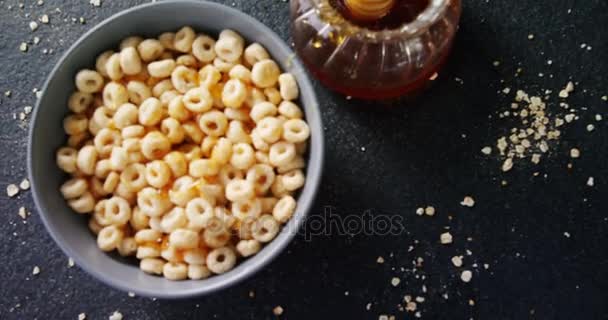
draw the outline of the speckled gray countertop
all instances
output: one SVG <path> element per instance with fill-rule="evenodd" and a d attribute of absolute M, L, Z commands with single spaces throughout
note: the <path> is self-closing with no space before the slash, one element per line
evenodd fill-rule
<path fill-rule="evenodd" d="M 382 216 L 400 219 L 397 235 L 372 235 L 335 229 L 324 235 L 300 235 L 269 267 L 237 286 L 209 296 L 183 301 L 165 301 L 133 297 L 105 286 L 76 267 L 68 267 L 68 260 L 46 233 L 27 190 L 10 199 L 4 191 L 7 185 L 20 182 L 25 176 L 27 120 L 18 120 L 25 107 L 35 105 L 36 92 L 63 51 L 89 28 L 115 13 L 145 1 L 102 0 L 99 8 L 86 1 L 25 1 L 22 9 L 17 1 L 0 0 L 0 258 L 0 319 L 77 319 L 82 312 L 90 319 L 105 319 L 117 309 L 127 319 L 273 319 L 273 307 L 282 306 L 284 319 L 377 319 L 382 315 L 411 320 L 418 315 L 426 319 L 608 319 L 608 203 L 604 197 L 608 190 L 607 133 L 608 103 L 601 97 L 608 94 L 608 2 L 601 0 L 465 1 L 462 23 L 451 59 L 430 90 L 417 99 L 390 104 L 362 102 L 338 96 L 315 84 L 322 109 L 327 146 L 326 172 L 312 217 L 330 227 L 332 216 L 368 218 Z M 559 107 L 557 94 L 569 80 L 575 82 L 575 89 L 566 100 L 578 118 L 560 127 L 560 138 L 550 143 L 550 149 L 537 166 L 529 158 L 519 159 L 508 173 L 500 171 L 504 158 L 497 154 L 496 141 L 521 123 L 506 114 L 517 90 L 543 96 L 550 90 L 547 108 L 551 122 L 571 111 Z M 276 0 L 249 1 L 222 1 L 258 18 L 285 39 L 289 40 L 288 2 Z M 416 208 L 431 205 L 437 210 L 433 217 L 416 215 Z M 414 312 L 402 311 L 405 295 L 418 302 Z M 38 22 L 38 29 L 32 33 L 28 23 L 48 14 L 49 24 Z M 441 246 L 438 235 L 450 231 L 454 243 Z M 472 270 L 472 280 L 467 284 L 460 279 L 462 270 Z M 477 203 L 471 208 L 459 204 L 469 194 Z M 450 258 L 463 255 L 464 266 L 454 267 Z M 32 213 L 24 220 L 17 214 L 21 206 Z M 570 159 L 571 148 L 580 149 L 580 158 Z M 485 145 L 494 147 L 489 157 L 480 151 Z M 19 50 L 21 42 L 29 43 L 26 54 Z M 395 287 L 390 283 L 395 276 L 401 280 Z M 31 274 L 36 265 L 41 273 Z"/>

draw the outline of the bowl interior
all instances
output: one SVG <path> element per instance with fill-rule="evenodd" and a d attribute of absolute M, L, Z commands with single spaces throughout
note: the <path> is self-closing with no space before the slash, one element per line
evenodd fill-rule
<path fill-rule="evenodd" d="M 43 94 L 34 111 L 30 134 L 28 164 L 33 195 L 41 216 L 49 232 L 62 249 L 90 274 L 114 287 L 140 295 L 162 298 L 181 298 L 208 293 L 235 283 L 259 269 L 282 250 L 296 233 L 311 205 L 321 177 L 323 144 L 321 119 L 313 89 L 301 65 L 292 52 L 275 33 L 256 20 L 237 10 L 217 4 L 201 1 L 175 1 L 147 4 L 124 11 L 106 20 L 89 31 L 72 46 L 56 66 L 46 83 Z M 74 76 L 79 69 L 93 67 L 98 54 L 109 49 L 116 49 L 121 39 L 133 35 L 155 37 L 164 31 L 174 31 L 185 25 L 190 25 L 196 30 L 216 37 L 220 30 L 230 28 L 242 34 L 248 42 L 260 42 L 283 68 L 296 76 L 300 89 L 300 104 L 304 111 L 311 130 L 311 137 L 308 155 L 307 180 L 298 200 L 298 207 L 293 219 L 285 226 L 281 233 L 258 254 L 238 264 L 236 268 L 225 274 L 198 281 L 191 280 L 175 282 L 141 272 L 136 264 L 129 264 L 99 250 L 95 238 L 86 227 L 86 219 L 68 208 L 58 189 L 66 177 L 55 164 L 55 151 L 67 141 L 62 128 L 62 119 L 68 113 L 67 102 L 69 96 L 74 90 Z"/>

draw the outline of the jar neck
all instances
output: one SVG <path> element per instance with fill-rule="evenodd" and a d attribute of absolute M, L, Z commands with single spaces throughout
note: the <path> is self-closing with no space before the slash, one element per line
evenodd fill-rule
<path fill-rule="evenodd" d="M 345 5 L 349 10 L 352 15 L 358 20 L 367 21 L 376 20 L 381 18 L 387 15 L 395 3 L 395 0 L 344 0 Z"/>

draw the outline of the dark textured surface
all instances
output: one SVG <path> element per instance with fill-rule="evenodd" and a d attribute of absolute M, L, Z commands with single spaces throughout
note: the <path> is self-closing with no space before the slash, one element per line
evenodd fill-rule
<path fill-rule="evenodd" d="M 404 233 L 396 236 L 332 235 L 314 236 L 310 242 L 300 236 L 269 267 L 240 285 L 210 296 L 184 301 L 163 301 L 132 297 L 101 284 L 76 267 L 67 268 L 67 259 L 46 233 L 27 191 L 10 200 L 4 191 L 7 184 L 20 182 L 25 175 L 26 126 L 12 116 L 35 102 L 34 88 L 40 88 L 48 72 L 64 50 L 91 26 L 114 13 L 143 1 L 104 1 L 98 9 L 84 1 L 75 4 L 47 0 L 40 6 L 29 0 L 21 10 L 16 1 L 0 1 L 0 140 L 1 182 L 0 255 L 3 259 L 0 275 L 0 319 L 74 319 L 83 311 L 89 319 L 106 319 L 116 309 L 128 319 L 186 319 L 190 318 L 253 319 L 274 318 L 271 308 L 280 304 L 285 310 L 281 318 L 294 319 L 330 318 L 377 319 L 380 314 L 393 314 L 399 319 L 415 317 L 396 308 L 406 294 L 426 297 L 418 306 L 423 318 L 480 319 L 608 319 L 608 204 L 605 198 L 608 168 L 606 122 L 593 120 L 596 113 L 608 118 L 608 104 L 599 97 L 608 94 L 608 37 L 608 3 L 602 0 L 484 1 L 465 1 L 463 19 L 453 56 L 432 89 L 405 108 L 378 108 L 378 104 L 357 102 L 333 94 L 316 85 L 325 123 L 327 144 L 326 173 L 313 215 L 317 217 L 328 211 L 338 215 L 386 214 L 403 218 Z M 521 162 L 510 173 L 499 172 L 500 160 L 482 155 L 479 150 L 510 130 L 510 124 L 495 117 L 496 110 L 506 110 L 511 99 L 497 92 L 506 86 L 539 95 L 547 88 L 558 92 L 570 78 L 579 83 L 569 102 L 579 109 L 580 120 L 566 128 L 550 153 L 537 167 Z M 288 40 L 288 3 L 276 0 L 256 1 L 226 1 L 262 21 Z M 465 254 L 465 267 L 475 272 L 468 285 L 459 280 L 460 270 L 450 263 L 451 256 Z M 48 13 L 51 23 L 31 33 L 27 22 Z M 434 217 L 417 217 L 414 212 L 418 206 L 432 204 L 438 209 Z M 439 234 L 449 225 L 455 241 L 450 247 L 438 244 Z M 473 209 L 458 205 L 465 195 L 473 195 L 477 203 Z M 20 205 L 33 212 L 25 224 L 17 214 Z M 568 159 L 568 150 L 576 145 L 582 152 L 581 159 Z M 422 256 L 424 264 L 412 273 L 412 260 Z M 30 50 L 24 54 L 18 50 L 21 41 L 30 41 Z M 389 283 L 394 275 L 402 279 L 396 288 Z M 585 185 L 589 176 L 595 177 L 595 187 Z M 584 130 L 587 123 L 595 123 L 595 132 Z M 42 273 L 33 277 L 32 267 L 39 266 Z M 519 66 L 524 70 L 518 78 L 513 75 Z M 375 263 L 378 256 L 385 257 L 385 264 Z M 71 22 L 83 16 L 87 24 Z M 32 45 L 34 35 L 40 37 L 40 44 Z M 493 60 L 501 60 L 500 67 L 492 67 Z M 581 49 L 582 43 L 592 46 L 592 50 Z M 45 48 L 54 50 L 52 54 L 42 54 Z M 10 99 L 2 93 L 12 90 Z M 503 178 L 510 184 L 501 188 Z"/>

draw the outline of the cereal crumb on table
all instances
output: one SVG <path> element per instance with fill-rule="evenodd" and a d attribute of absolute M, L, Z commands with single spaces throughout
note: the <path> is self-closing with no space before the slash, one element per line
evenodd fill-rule
<path fill-rule="evenodd" d="M 108 319 L 111 320 L 121 320 L 123 319 L 123 315 L 118 311 L 116 311 L 111 315 L 110 315 Z"/>
<path fill-rule="evenodd" d="M 28 50 L 28 44 L 24 42 L 22 42 L 19 47 L 19 50 L 22 52 L 27 52 Z"/>
<path fill-rule="evenodd" d="M 394 287 L 398 286 L 401 281 L 399 278 L 395 277 L 394 276 L 391 280 L 391 285 Z"/>
<path fill-rule="evenodd" d="M 68 268 L 72 268 L 75 264 L 73 259 L 71 258 L 72 257 L 68 258 Z"/>
<path fill-rule="evenodd" d="M 86 318 L 86 314 L 84 313 L 80 313 L 78 316 L 78 320 L 85 320 Z"/>
<path fill-rule="evenodd" d="M 489 146 L 487 146 L 483 148 L 482 147 L 481 152 L 486 155 L 490 155 L 492 151 L 492 148 Z"/>
<path fill-rule="evenodd" d="M 424 208 L 421 207 L 416 209 L 416 214 L 421 216 L 422 215 L 423 215 L 425 211 Z"/>
<path fill-rule="evenodd" d="M 562 98 L 568 98 L 570 93 L 574 91 L 574 85 L 572 82 L 568 82 L 565 88 L 560 91 L 559 93 L 559 97 Z"/>
<path fill-rule="evenodd" d="M 275 316 L 279 316 L 283 314 L 284 310 L 281 306 L 277 306 L 273 308 L 273 313 Z"/>
<path fill-rule="evenodd" d="M 23 179 L 19 186 L 22 190 L 28 190 L 30 187 L 30 183 L 28 179 L 26 178 L 27 179 Z"/>
<path fill-rule="evenodd" d="M 383 257 L 381 256 L 379 256 L 376 261 L 378 264 L 383 264 L 385 261 Z"/>
<path fill-rule="evenodd" d="M 564 232 L 563 234 L 566 238 L 570 238 L 571 236 L 569 232 Z"/>
<path fill-rule="evenodd" d="M 448 244 L 452 243 L 453 239 L 451 233 L 447 232 L 440 234 L 440 240 L 441 244 Z"/>
<path fill-rule="evenodd" d="M 19 188 L 14 184 L 9 184 L 6 189 L 7 190 L 7 194 L 9 197 L 13 197 L 18 194 L 19 190 Z"/>
<path fill-rule="evenodd" d="M 572 148 L 570 151 L 570 157 L 573 158 L 579 158 L 580 156 L 580 150 L 576 148 Z"/>
<path fill-rule="evenodd" d="M 38 29 L 38 23 L 34 21 L 31 21 L 29 24 L 29 29 L 30 27 L 31 31 L 34 31 Z"/>
<path fill-rule="evenodd" d="M 428 206 L 424 209 L 424 213 L 428 216 L 434 216 L 435 214 L 435 208 L 432 206 Z"/>
<path fill-rule="evenodd" d="M 463 256 L 453 256 L 451 259 L 452 264 L 457 267 L 461 267 L 463 264 Z"/>
<path fill-rule="evenodd" d="M 90 0 L 90 4 L 96 7 L 102 6 L 101 5 L 101 0 Z"/>
<path fill-rule="evenodd" d="M 463 200 L 460 204 L 463 206 L 469 207 L 473 207 L 475 204 L 475 203 L 474 199 L 470 196 L 465 196 Z"/>
<path fill-rule="evenodd" d="M 594 177 L 589 177 L 586 183 L 588 185 L 586 186 L 593 187 L 594 185 Z"/>
<path fill-rule="evenodd" d="M 34 275 L 38 275 L 41 271 L 39 267 L 37 266 L 35 266 L 32 271 L 33 276 Z"/>
<path fill-rule="evenodd" d="M 39 20 L 44 24 L 48 24 L 50 20 L 49 21 L 49 16 L 46 14 L 45 14 L 41 16 Z"/>
<path fill-rule="evenodd" d="M 18 214 L 22 219 L 26 219 L 27 217 L 27 212 L 25 208 L 24 207 L 20 207 L 18 211 Z"/>
<path fill-rule="evenodd" d="M 469 270 L 464 270 L 461 274 L 461 280 L 466 283 L 470 282 L 472 278 L 472 272 Z"/>

